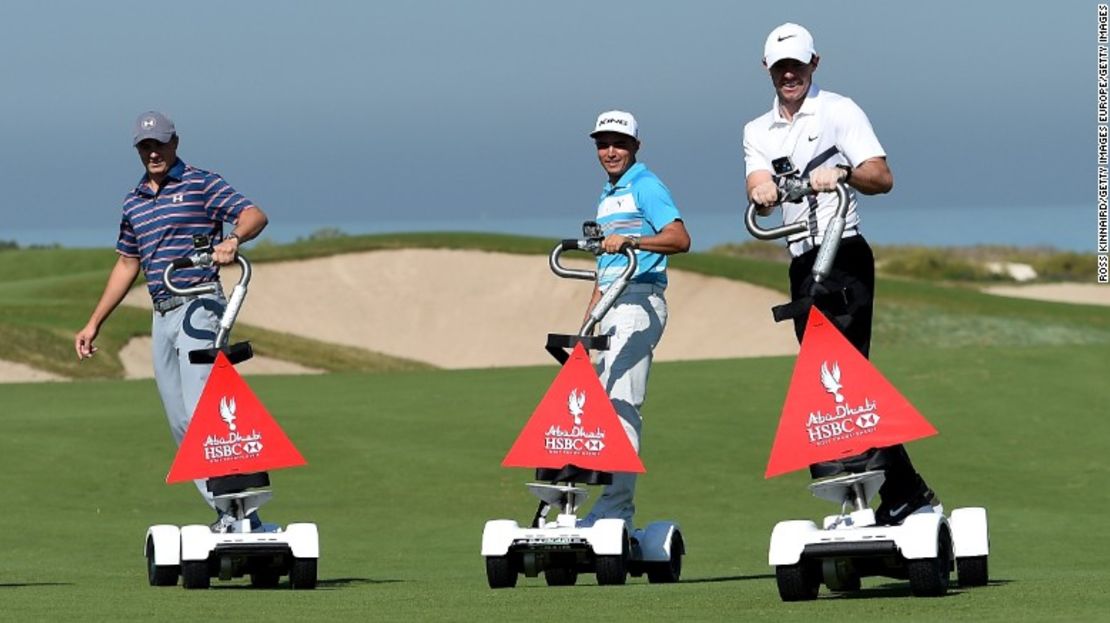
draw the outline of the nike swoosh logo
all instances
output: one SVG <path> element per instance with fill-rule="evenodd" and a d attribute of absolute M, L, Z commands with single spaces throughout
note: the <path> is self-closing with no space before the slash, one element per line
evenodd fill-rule
<path fill-rule="evenodd" d="M 907 508 L 908 504 L 904 503 L 890 512 L 890 516 L 894 517 L 898 515 L 902 512 Z"/>
<path fill-rule="evenodd" d="M 814 135 L 816 136 L 809 136 L 808 139 L 809 142 L 813 142 L 815 140 L 820 136 L 818 135 Z"/>
<path fill-rule="evenodd" d="M 781 42 L 787 39 L 792 38 L 796 36 L 795 34 L 790 34 L 792 35 L 780 36 L 777 39 L 778 42 Z"/>

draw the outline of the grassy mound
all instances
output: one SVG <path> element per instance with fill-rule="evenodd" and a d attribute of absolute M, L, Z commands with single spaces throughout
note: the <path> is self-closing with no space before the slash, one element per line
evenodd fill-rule
<path fill-rule="evenodd" d="M 872 245 L 879 272 L 886 275 L 926 280 L 937 280 L 976 283 L 1012 282 L 1015 278 L 999 266 L 1007 264 L 1026 265 L 1034 271 L 1037 282 L 1053 282 L 1062 281 L 1089 282 L 1095 270 L 1094 255 L 1048 248 L 1034 248 L 986 245 L 967 247 L 926 247 L 910 245 Z M 746 243 L 721 245 L 712 249 L 710 253 L 734 257 L 782 262 L 789 262 L 789 256 L 781 243 L 750 241 Z"/>
<path fill-rule="evenodd" d="M 123 371 L 117 353 L 130 338 L 149 333 L 149 313 L 120 307 L 106 325 L 98 342 L 102 352 L 93 360 L 79 363 L 73 353 L 72 336 L 84 324 L 101 291 L 116 254 L 109 249 L 0 249 L 0 337 L 7 346 L 2 357 L 72 378 L 119 378 Z M 939 279 L 918 279 L 881 275 L 878 281 L 875 344 L 885 346 L 944 345 L 949 346 L 975 345 L 1110 344 L 1110 309 L 1018 300 L 982 294 L 966 283 Z M 444 248 L 540 255 L 550 252 L 554 240 L 498 234 L 464 233 L 422 233 L 349 236 L 333 231 L 283 246 L 263 241 L 246 251 L 256 263 L 314 258 L 353 252 L 408 248 Z M 375 371 L 422 368 L 427 365 L 356 348 L 315 341 L 239 324 L 235 339 L 251 338 L 260 353 L 327 370 Z M 787 293 L 785 266 L 763 245 L 757 254 L 693 253 L 671 258 L 673 268 L 757 284 Z M 1064 261 L 1057 255 L 1045 255 L 1045 266 Z M 947 264 L 938 274 L 961 274 Z M 926 257 L 948 253 L 944 250 L 928 250 Z"/>

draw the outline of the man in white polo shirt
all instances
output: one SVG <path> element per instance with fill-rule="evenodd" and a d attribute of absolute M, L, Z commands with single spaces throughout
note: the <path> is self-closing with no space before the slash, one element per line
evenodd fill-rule
<path fill-rule="evenodd" d="M 890 192 L 894 181 L 883 150 L 865 113 L 851 99 L 819 88 L 812 80 L 819 63 L 811 34 L 798 24 L 786 23 L 773 30 L 766 40 L 763 62 L 769 72 L 776 95 L 772 110 L 745 125 L 743 138 L 747 175 L 746 185 L 749 198 L 767 214 L 778 202 L 778 188 L 773 178 L 773 161 L 786 156 L 819 194 L 782 205 L 784 223 L 806 222 L 806 231 L 787 238 L 792 260 L 789 271 L 792 297 L 797 300 L 809 295 L 810 275 L 827 224 L 837 208 L 836 185 L 842 181 L 848 185 L 850 204 L 840 246 L 828 282 L 845 289 L 847 304 L 838 309 L 826 309 L 827 302 L 819 299 L 814 303 L 827 314 L 851 317 L 842 333 L 865 357 L 869 356 L 874 290 L 874 261 L 871 249 L 860 233 L 856 194 L 872 195 Z M 883 469 L 887 478 L 880 491 L 882 502 L 876 515 L 879 522 L 894 525 L 902 522 L 910 513 L 931 511 L 940 503 L 914 468 L 903 445 L 871 450 L 857 457 L 811 466 L 812 477 L 822 477 L 846 470 Z M 799 342 L 805 329 L 805 315 L 794 320 Z"/>
<path fill-rule="evenodd" d="M 599 161 L 607 176 L 599 201 L 596 219 L 605 237 L 601 245 L 606 253 L 597 258 L 597 284 L 587 309 L 587 315 L 606 290 L 628 266 L 628 259 L 619 253 L 627 244 L 636 250 L 637 269 L 626 288 L 599 323 L 601 334 L 610 336 L 610 350 L 601 351 L 598 362 L 599 376 L 634 448 L 639 452 L 642 423 L 640 409 L 644 401 L 653 351 L 661 338 L 667 319 L 667 306 L 664 294 L 667 283 L 667 256 L 689 251 L 690 237 L 667 187 L 636 158 L 640 145 L 637 120 L 626 111 L 614 110 L 600 114 L 590 135 L 594 141 Z M 580 525 L 591 525 L 599 518 L 621 518 L 631 525 L 635 509 L 633 500 L 636 474 L 617 472 Z"/>

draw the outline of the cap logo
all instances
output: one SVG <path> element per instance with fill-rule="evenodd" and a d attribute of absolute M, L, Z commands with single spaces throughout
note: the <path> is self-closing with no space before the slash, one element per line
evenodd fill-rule
<path fill-rule="evenodd" d="M 142 121 L 142 125 L 143 129 L 150 129 L 154 128 L 156 124 L 156 120 L 153 118 L 147 118 Z"/>
<path fill-rule="evenodd" d="M 787 39 L 797 36 L 796 34 L 789 34 L 791 35 L 779 36 L 777 39 L 778 42 L 781 42 Z"/>
<path fill-rule="evenodd" d="M 602 125 L 614 123 L 622 125 L 627 126 L 628 124 L 627 120 L 622 119 L 618 118 L 606 118 L 601 121 L 598 125 Z"/>

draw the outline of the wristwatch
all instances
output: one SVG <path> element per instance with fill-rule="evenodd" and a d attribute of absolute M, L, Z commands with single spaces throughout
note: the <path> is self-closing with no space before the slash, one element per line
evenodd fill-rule
<path fill-rule="evenodd" d="M 844 170 L 846 174 L 842 181 L 846 184 L 851 178 L 853 169 L 850 165 L 844 164 L 837 164 L 835 167 Z"/>
<path fill-rule="evenodd" d="M 225 240 L 230 240 L 234 238 L 237 242 L 241 243 L 242 241 L 239 235 L 233 232 L 225 236 Z"/>

